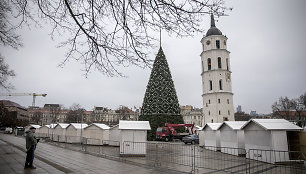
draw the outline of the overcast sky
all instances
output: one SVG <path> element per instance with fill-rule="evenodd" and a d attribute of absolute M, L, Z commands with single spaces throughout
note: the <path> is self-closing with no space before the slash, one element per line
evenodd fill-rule
<path fill-rule="evenodd" d="M 226 17 L 221 17 L 215 25 L 228 37 L 228 49 L 231 53 L 232 85 L 234 96 L 234 107 L 241 105 L 243 110 L 249 113 L 252 109 L 260 113 L 271 113 L 271 104 L 281 96 L 287 96 L 291 98 L 296 98 L 306 91 L 306 5 L 306 0 L 268 0 L 239 0 L 235 1 L 227 1 L 227 5 L 235 9 Z M 17 75 L 10 81 L 16 88 L 10 92 L 21 93 L 48 93 L 47 97 L 37 97 L 35 105 L 42 106 L 46 103 L 58 103 L 68 107 L 74 103 L 78 103 L 89 111 L 95 106 L 102 106 L 115 109 L 122 105 L 133 107 L 141 107 L 151 70 L 134 67 L 125 68 L 120 70 L 129 78 L 112 78 L 104 76 L 98 72 L 93 71 L 86 80 L 81 70 L 83 67 L 80 63 L 71 61 L 63 68 L 59 68 L 58 64 L 64 59 L 65 49 L 57 48 L 58 40 L 52 41 L 49 35 L 50 31 L 48 27 L 43 28 L 23 28 L 21 34 L 23 39 L 24 47 L 17 50 L 6 47 L 0 47 L 0 51 L 6 61 Z M 191 38 L 176 38 L 163 33 L 162 46 L 170 67 L 180 105 L 191 105 L 197 107 L 202 107 L 201 64 L 200 54 L 202 50 L 200 40 L 206 32 L 197 34 Z M 32 102 L 32 97 L 5 97 L 1 96 L 0 99 L 6 99 L 14 101 L 24 106 L 30 106 Z M 211 26 L 208 16 L 204 21 L 206 31 Z M 154 59 L 158 48 L 152 51 L 152 59 Z M 1 93 L 6 92 L 1 88 Z"/>

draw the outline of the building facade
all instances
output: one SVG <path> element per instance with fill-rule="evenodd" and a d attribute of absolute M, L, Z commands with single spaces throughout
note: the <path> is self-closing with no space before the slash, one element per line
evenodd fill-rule
<path fill-rule="evenodd" d="M 28 112 L 26 108 L 16 103 L 9 100 L 0 100 L 0 104 L 4 106 L 8 111 L 10 113 L 10 117 L 11 116 L 15 119 L 27 120 L 29 119 L 28 116 Z"/>
<path fill-rule="evenodd" d="M 200 108 L 194 108 L 193 106 L 187 105 L 185 106 L 181 106 L 181 114 L 183 117 L 185 125 L 186 124 L 195 124 L 195 126 L 202 126 L 203 114 L 202 109 Z"/>
<path fill-rule="evenodd" d="M 40 108 L 41 107 L 29 107 L 28 110 L 29 115 L 30 123 L 34 124 L 47 125 L 53 123 L 64 122 L 66 118 L 68 110 L 62 110 L 60 105 L 58 104 L 45 104 L 44 107 Z"/>
<path fill-rule="evenodd" d="M 122 106 L 120 107 L 116 110 L 109 109 L 104 107 L 97 107 L 95 106 L 92 112 L 92 114 L 89 122 L 96 123 L 103 123 L 109 125 L 115 125 L 119 123 L 119 120 L 131 120 L 136 121 L 138 120 L 139 110 L 133 111 L 134 110 L 127 108 L 129 107 Z"/>
<path fill-rule="evenodd" d="M 203 112 L 204 114 L 203 125 L 207 123 L 220 123 L 224 121 L 234 121 L 233 93 L 232 92 L 231 82 L 230 53 L 227 49 L 227 37 L 223 35 L 221 31 L 215 26 L 214 16 L 211 14 L 211 26 L 204 37 L 201 40 L 203 51 L 201 54 L 202 72 L 201 77 L 202 75 L 203 95 L 202 93 L 203 103 Z"/>

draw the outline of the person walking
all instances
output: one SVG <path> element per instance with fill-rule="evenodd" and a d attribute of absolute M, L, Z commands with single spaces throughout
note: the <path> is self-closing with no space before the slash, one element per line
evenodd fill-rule
<path fill-rule="evenodd" d="M 25 165 L 24 169 L 35 169 L 37 168 L 33 166 L 34 154 L 35 149 L 37 144 L 37 140 L 34 134 L 36 130 L 36 128 L 32 126 L 27 132 L 26 130 L 26 147 L 27 153 Z"/>

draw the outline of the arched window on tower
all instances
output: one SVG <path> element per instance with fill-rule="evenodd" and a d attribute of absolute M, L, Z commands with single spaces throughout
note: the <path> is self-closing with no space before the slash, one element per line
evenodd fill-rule
<path fill-rule="evenodd" d="M 211 70 L 211 58 L 208 58 L 207 61 L 208 66 L 208 70 Z"/>
<path fill-rule="evenodd" d="M 222 83 L 222 79 L 220 79 L 219 82 L 219 89 L 222 90 L 223 90 Z"/>
<path fill-rule="evenodd" d="M 209 89 L 211 92 L 212 88 L 212 81 L 210 79 L 209 83 L 210 87 Z"/>
<path fill-rule="evenodd" d="M 220 40 L 216 40 L 216 48 L 219 49 L 220 49 Z"/>
<path fill-rule="evenodd" d="M 229 70 L 228 62 L 228 58 L 227 57 L 226 62 L 227 70 Z"/>
<path fill-rule="evenodd" d="M 218 57 L 218 68 L 221 69 L 222 67 L 221 61 L 221 57 Z"/>

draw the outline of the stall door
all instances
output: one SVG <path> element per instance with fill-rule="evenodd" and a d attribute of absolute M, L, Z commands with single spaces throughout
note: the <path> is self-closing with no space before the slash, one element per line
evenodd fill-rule
<path fill-rule="evenodd" d="M 138 131 L 130 130 L 128 131 L 122 131 L 121 147 L 120 147 L 122 155 L 123 154 L 142 155 L 146 154 L 146 131 L 142 131 L 136 130 Z"/>

